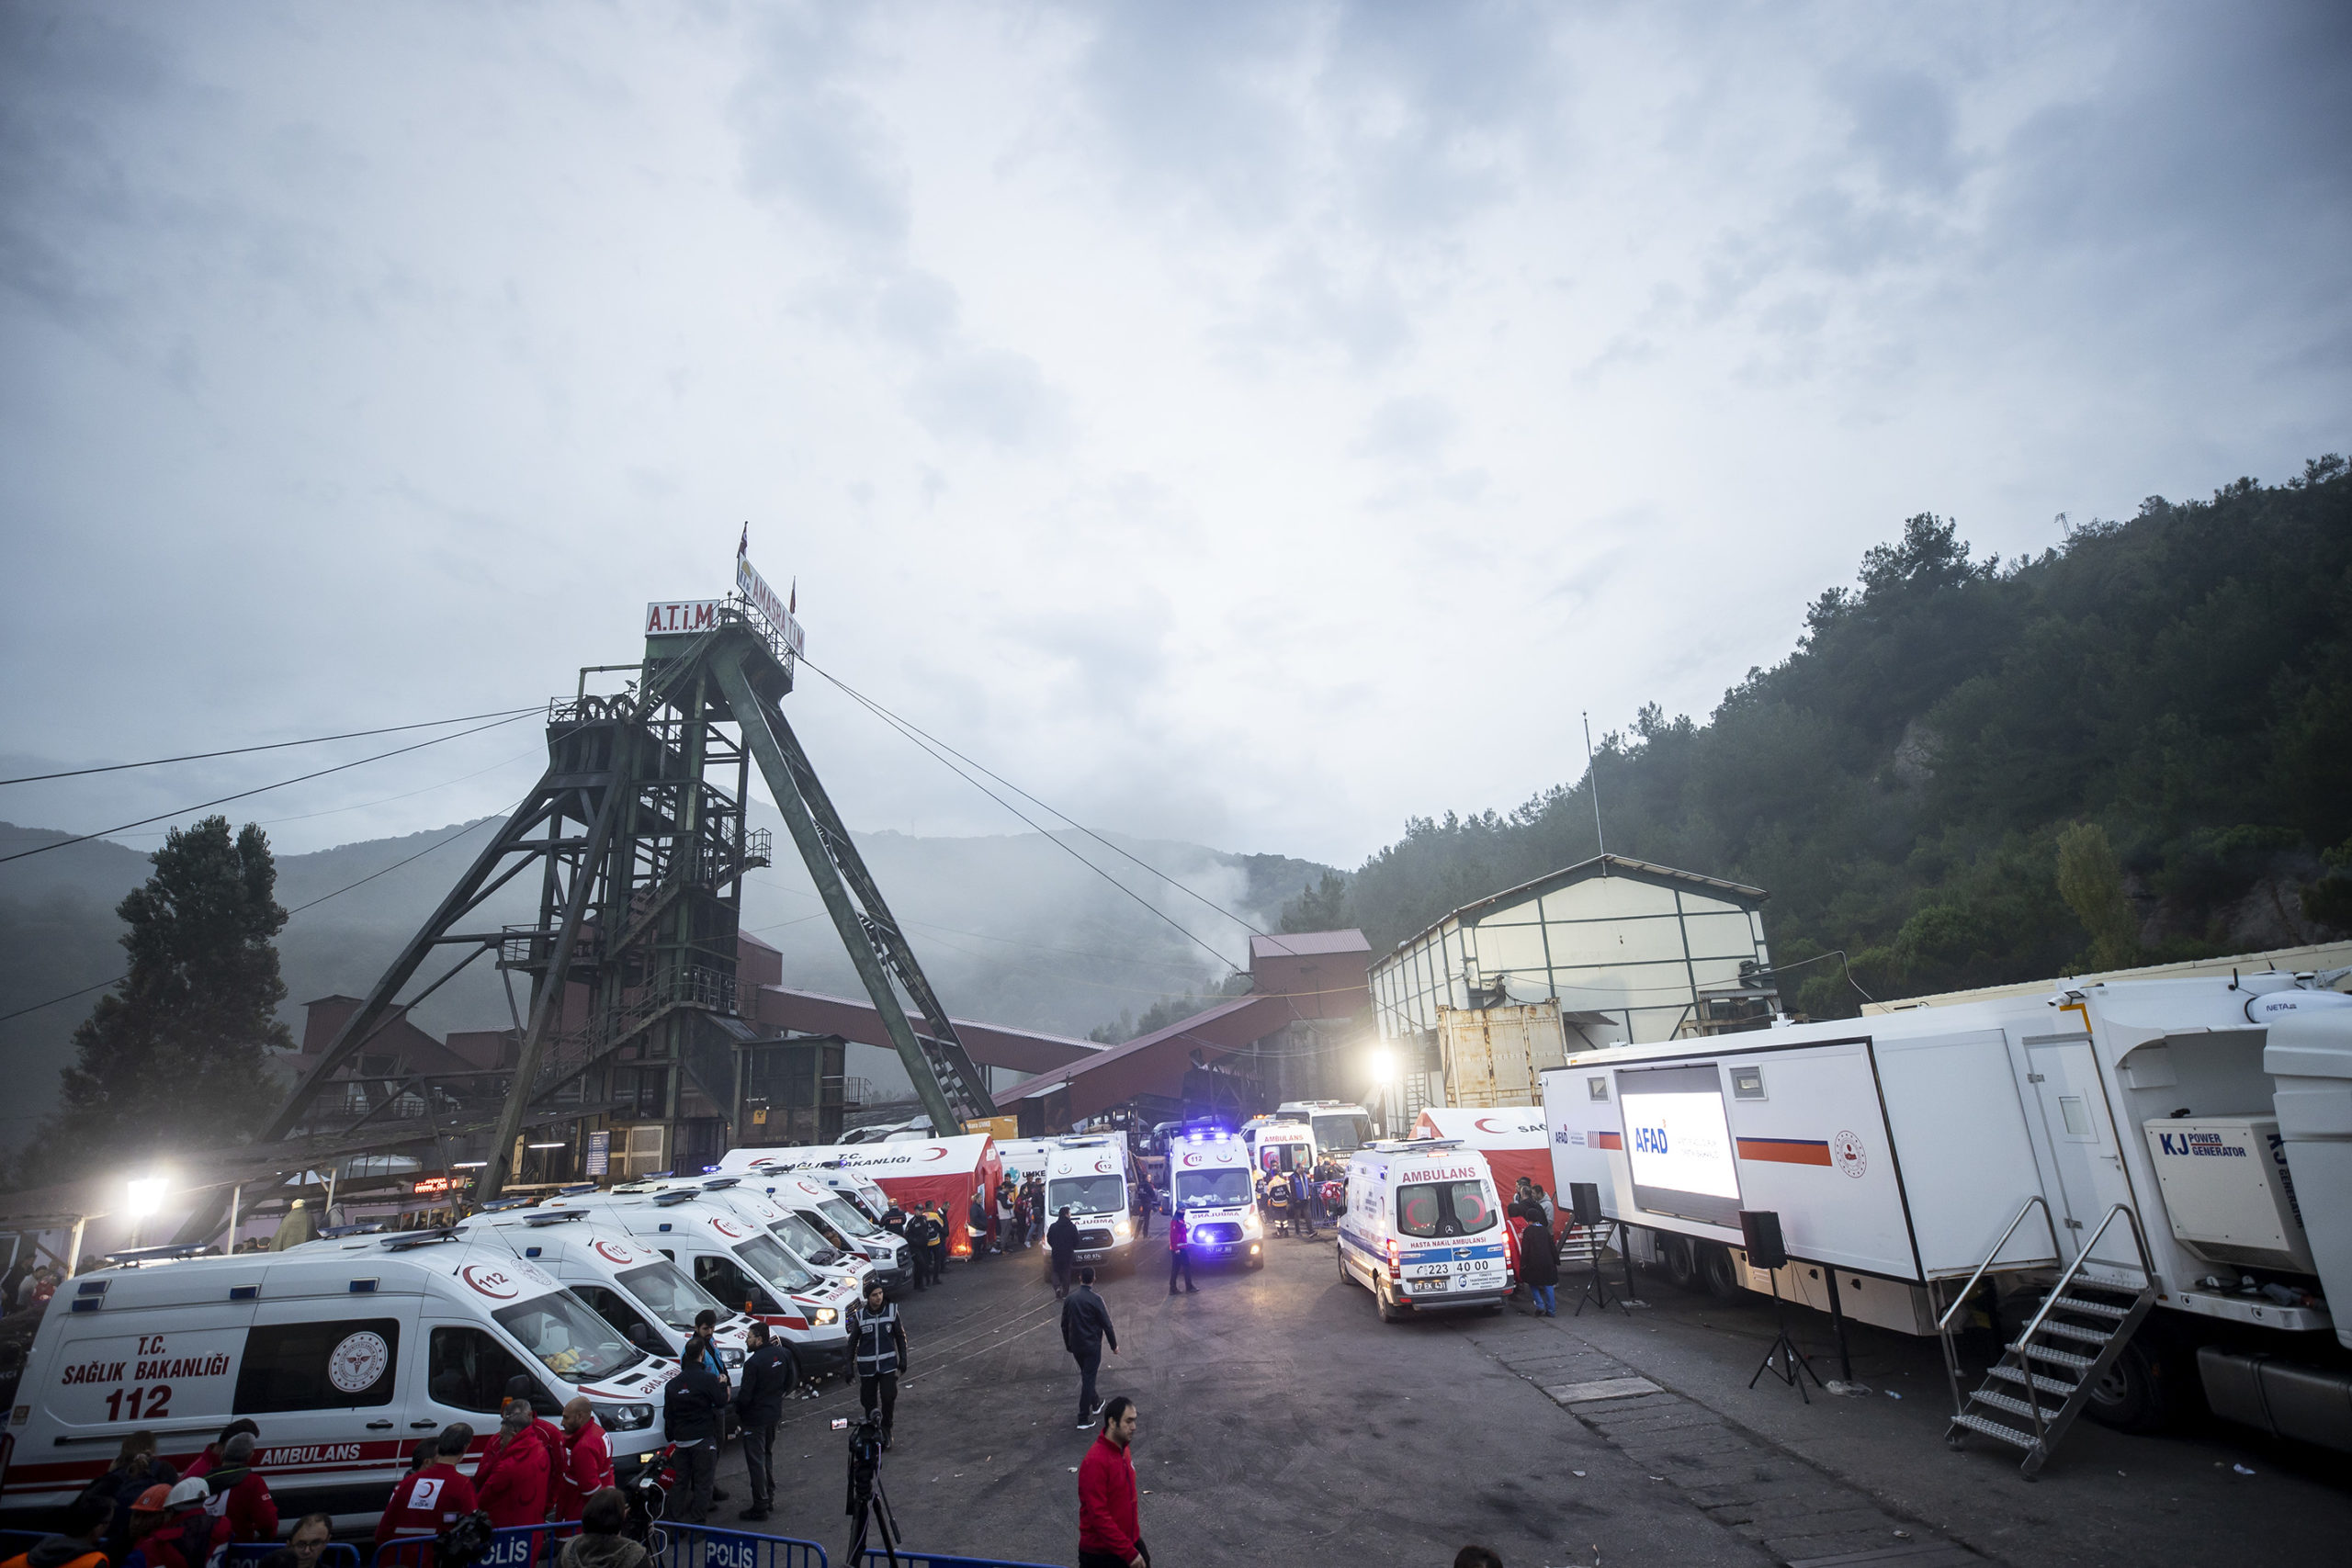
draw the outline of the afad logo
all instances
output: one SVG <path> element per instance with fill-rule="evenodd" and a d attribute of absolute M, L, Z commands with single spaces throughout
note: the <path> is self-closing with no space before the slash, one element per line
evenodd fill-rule
<path fill-rule="evenodd" d="M 1634 1130 L 1634 1147 L 1636 1151 L 1664 1156 L 1669 1152 L 1668 1134 L 1664 1127 L 1637 1126 Z"/>
<path fill-rule="evenodd" d="M 460 1279 L 477 1292 L 495 1300 L 512 1300 L 520 1294 L 519 1284 L 502 1269 L 484 1265 L 469 1264 L 461 1267 L 458 1272 Z"/>
<path fill-rule="evenodd" d="M 609 1240 L 600 1239 L 594 1244 L 594 1250 L 609 1261 L 616 1265 L 627 1265 L 636 1261 L 635 1253 L 625 1244 L 616 1244 Z"/>

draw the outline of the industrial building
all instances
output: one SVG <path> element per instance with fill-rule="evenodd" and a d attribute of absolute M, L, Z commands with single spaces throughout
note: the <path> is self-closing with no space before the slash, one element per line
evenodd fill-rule
<path fill-rule="evenodd" d="M 1456 909 L 1372 965 L 1369 979 L 1379 1040 L 1393 1052 L 1402 1111 L 1410 1115 L 1426 1104 L 1448 1104 L 1440 1038 L 1446 1013 L 1521 1004 L 1557 1005 L 1566 1048 L 1658 1041 L 1762 1025 L 1779 1007 L 1761 916 L 1765 890 L 1605 853 Z"/>

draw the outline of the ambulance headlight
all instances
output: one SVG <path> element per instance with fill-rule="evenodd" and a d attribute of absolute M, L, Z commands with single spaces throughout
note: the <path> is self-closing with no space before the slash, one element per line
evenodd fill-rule
<path fill-rule="evenodd" d="M 643 1430 L 652 1427 L 655 1408 L 650 1403 L 591 1403 L 592 1415 L 605 1430 L 615 1432 Z"/>
<path fill-rule="evenodd" d="M 1117 1239 L 1123 1241 L 1132 1238 L 1132 1223 L 1127 1217 L 1121 1217 L 1114 1222 L 1114 1235 Z"/>
<path fill-rule="evenodd" d="M 813 1310 L 810 1314 L 811 1322 L 818 1326 L 831 1325 L 838 1321 L 839 1314 L 837 1309 L 832 1307 L 821 1307 Z"/>
<path fill-rule="evenodd" d="M 1243 1216 L 1243 1232 L 1246 1236 L 1257 1237 L 1262 1235 L 1262 1220 L 1253 1209 Z"/>
<path fill-rule="evenodd" d="M 718 1347 L 720 1359 L 725 1366 L 731 1368 L 740 1366 L 744 1361 L 744 1352 L 741 1348 L 731 1347 Z"/>

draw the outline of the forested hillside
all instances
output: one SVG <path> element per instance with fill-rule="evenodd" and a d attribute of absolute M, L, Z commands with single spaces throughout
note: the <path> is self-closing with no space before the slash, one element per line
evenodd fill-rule
<path fill-rule="evenodd" d="M 1645 707 L 1629 732 L 1608 736 L 1596 762 L 1610 851 L 1767 888 L 1767 929 L 1781 965 L 1842 948 L 1860 988 L 1900 995 L 2317 940 L 2352 929 L 2352 479 L 2333 456 L 2281 486 L 2243 479 L 2201 502 L 2149 499 L 2132 521 L 2079 525 L 2038 557 L 1975 561 L 1950 523 L 1924 513 L 1864 558 L 1856 585 L 1828 589 L 1811 605 L 1797 649 L 1775 668 L 1752 671 L 1702 724 Z M 1354 922 L 1381 953 L 1456 907 L 1596 852 L 1590 775 L 1506 811 L 1411 820 L 1403 838 L 1285 910 L 1294 930 Z M 1860 999 L 1833 958 L 1790 976 L 1795 1005 L 1815 1017 L 1852 1011 Z"/>

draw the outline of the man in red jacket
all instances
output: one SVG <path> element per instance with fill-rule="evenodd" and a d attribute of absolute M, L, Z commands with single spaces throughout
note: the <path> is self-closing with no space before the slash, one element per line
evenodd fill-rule
<path fill-rule="evenodd" d="M 277 1541 L 279 1524 L 279 1513 L 266 1481 L 253 1468 L 256 1437 L 249 1432 L 239 1432 L 221 1442 L 215 1462 L 201 1477 L 211 1490 L 205 1507 L 213 1517 L 227 1519 L 236 1542 Z"/>
<path fill-rule="evenodd" d="M 1148 1568 L 1149 1554 L 1140 1536 L 1136 1481 L 1130 1448 L 1138 1423 L 1134 1400 L 1122 1394 L 1110 1400 L 1103 1409 L 1103 1429 L 1083 1459 L 1079 1470 L 1080 1520 L 1078 1568 Z"/>
<path fill-rule="evenodd" d="M 590 1402 L 583 1396 L 575 1396 L 563 1407 L 560 1443 L 563 1457 L 557 1480 L 554 1518 L 560 1521 L 576 1521 L 582 1517 L 586 1497 L 597 1491 L 616 1484 L 608 1441 L 601 1426 L 594 1417 Z"/>
<path fill-rule="evenodd" d="M 550 1491 L 549 1443 L 533 1429 L 537 1426 L 528 1399 L 514 1398 L 505 1401 L 500 1435 L 494 1438 L 477 1465 L 474 1484 L 480 1505 L 498 1529 L 539 1524 L 546 1520 Z"/>
<path fill-rule="evenodd" d="M 456 1467 L 472 1444 L 473 1431 L 466 1423 L 452 1423 L 435 1439 L 435 1462 L 403 1478 L 397 1485 L 377 1528 L 374 1539 L 379 1546 L 396 1536 L 435 1536 L 479 1506 L 474 1486 Z"/>

